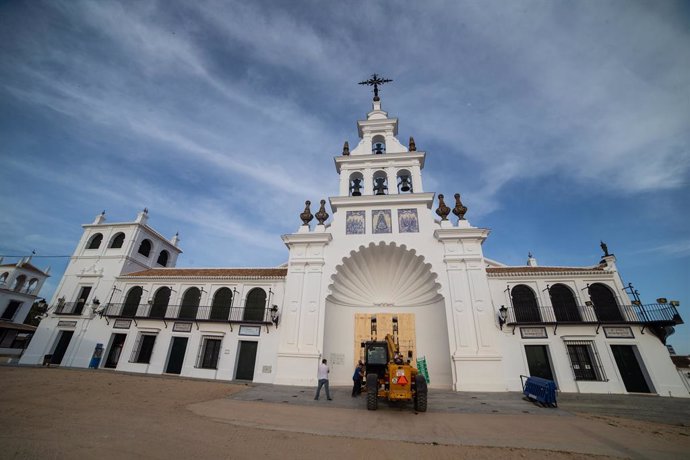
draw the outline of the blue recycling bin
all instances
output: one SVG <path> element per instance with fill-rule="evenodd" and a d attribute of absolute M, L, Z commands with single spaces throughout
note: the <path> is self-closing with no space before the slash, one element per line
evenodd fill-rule
<path fill-rule="evenodd" d="M 102 358 L 104 347 L 102 343 L 98 343 L 95 348 L 88 368 L 97 369 L 99 366 Z"/>
<path fill-rule="evenodd" d="M 532 401 L 537 402 L 545 406 L 557 407 L 556 392 L 556 385 L 554 381 L 538 377 L 529 376 L 525 381 L 523 387 L 523 394 Z"/>

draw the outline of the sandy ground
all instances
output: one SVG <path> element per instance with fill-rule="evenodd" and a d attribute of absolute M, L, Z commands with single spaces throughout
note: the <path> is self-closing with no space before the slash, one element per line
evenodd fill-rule
<path fill-rule="evenodd" d="M 232 394 L 245 390 L 246 386 L 177 378 L 130 375 L 112 372 L 47 368 L 0 367 L 0 411 L 3 421 L 0 437 L 0 458 L 299 458 L 303 459 L 346 458 L 404 459 L 408 458 L 463 459 L 545 458 L 556 459 L 592 458 L 592 452 L 610 453 L 608 457 L 656 458 L 685 458 L 690 449 L 690 428 L 588 414 L 563 417 L 476 414 L 428 413 L 422 414 L 359 410 L 322 405 L 300 406 L 232 399 Z M 519 430 L 544 431 L 550 426 L 551 434 L 544 435 L 558 438 L 559 430 L 577 430 L 572 436 L 562 436 L 567 442 L 541 444 L 539 436 L 530 436 L 527 446 L 535 448 L 483 447 L 498 444 L 511 445 L 511 439 L 523 439 Z M 594 445 L 593 449 L 574 449 L 569 446 L 583 446 Z"/>

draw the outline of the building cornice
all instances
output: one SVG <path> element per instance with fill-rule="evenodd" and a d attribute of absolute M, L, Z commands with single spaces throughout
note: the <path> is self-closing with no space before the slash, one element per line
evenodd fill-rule
<path fill-rule="evenodd" d="M 380 195 L 344 196 L 329 197 L 329 202 L 332 210 L 336 212 L 339 206 L 350 208 L 376 206 L 374 205 L 386 206 L 415 205 L 424 204 L 429 210 L 433 206 L 434 192 L 426 192 L 424 193 L 396 194 Z"/>
<path fill-rule="evenodd" d="M 392 153 L 378 154 L 358 155 L 338 156 L 334 157 L 337 172 L 340 173 L 342 165 L 355 165 L 359 166 L 363 164 L 372 163 L 380 164 L 382 162 L 392 161 L 398 166 L 405 167 L 400 163 L 408 160 L 411 164 L 418 160 L 420 168 L 424 167 L 426 153 L 421 151 L 413 151 L 415 152 Z"/>

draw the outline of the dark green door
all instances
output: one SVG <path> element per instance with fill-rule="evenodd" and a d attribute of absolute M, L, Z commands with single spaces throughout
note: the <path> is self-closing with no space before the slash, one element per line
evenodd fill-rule
<path fill-rule="evenodd" d="M 255 365 L 257 348 L 258 348 L 258 342 L 252 341 L 240 341 L 238 361 L 235 379 L 242 380 L 253 380 L 254 369 Z"/>
<path fill-rule="evenodd" d="M 525 345 L 525 351 L 527 359 L 530 376 L 539 377 L 550 380 L 554 380 L 548 355 L 548 347 L 545 345 Z"/>
<path fill-rule="evenodd" d="M 645 393 L 650 393 L 650 390 L 640 366 L 633 346 L 629 345 L 610 345 L 625 386 L 628 392 Z"/>
<path fill-rule="evenodd" d="M 59 365 L 61 362 L 67 349 L 73 335 L 73 331 L 61 331 L 60 336 L 53 352 L 52 357 L 50 363 Z"/>
<path fill-rule="evenodd" d="M 166 373 L 176 374 L 180 374 L 182 367 L 187 346 L 188 338 L 184 337 L 173 337 L 170 354 L 167 365 L 166 369 Z"/>

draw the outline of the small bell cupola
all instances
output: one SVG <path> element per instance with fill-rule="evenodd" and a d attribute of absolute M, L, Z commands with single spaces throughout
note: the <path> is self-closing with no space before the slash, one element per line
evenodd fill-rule
<path fill-rule="evenodd" d="M 357 122 L 359 140 L 357 146 L 350 151 L 349 142 L 345 142 L 341 156 L 335 158 L 337 171 L 340 175 L 339 196 L 344 197 L 380 196 L 419 193 L 423 192 L 421 173 L 426 153 L 417 151 L 414 139 L 411 136 L 407 147 L 398 140 L 398 119 L 389 117 L 387 112 L 383 111 L 379 91 L 379 86 L 393 81 L 373 74 L 370 79 L 360 82 L 360 84 L 373 87 L 372 109 L 367 115 L 366 119 Z"/>

